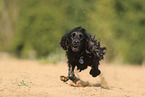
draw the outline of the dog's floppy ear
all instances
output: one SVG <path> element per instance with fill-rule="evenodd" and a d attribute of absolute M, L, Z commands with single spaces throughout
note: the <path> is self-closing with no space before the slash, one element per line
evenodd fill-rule
<path fill-rule="evenodd" d="M 95 38 L 91 37 L 90 37 L 87 42 L 87 46 L 88 48 L 87 49 L 94 54 L 94 56 L 98 57 L 100 60 L 103 59 L 106 52 L 106 47 L 101 47 L 100 45 L 100 41 L 97 41 Z"/>
<path fill-rule="evenodd" d="M 84 36 L 86 36 L 85 41 L 85 48 L 90 51 L 89 48 L 90 50 L 90 45 L 91 35 L 89 33 L 85 33 L 87 34 Z"/>
<path fill-rule="evenodd" d="M 67 34 L 69 33 L 65 34 L 62 38 L 60 42 L 61 47 L 65 50 L 67 50 L 69 47 L 69 34 Z"/>

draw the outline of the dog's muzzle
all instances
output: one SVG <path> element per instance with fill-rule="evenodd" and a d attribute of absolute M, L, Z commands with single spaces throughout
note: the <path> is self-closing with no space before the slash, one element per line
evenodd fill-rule
<path fill-rule="evenodd" d="M 73 44 L 72 49 L 73 52 L 78 52 L 79 51 L 80 41 L 78 40 L 74 40 L 72 44 Z"/>

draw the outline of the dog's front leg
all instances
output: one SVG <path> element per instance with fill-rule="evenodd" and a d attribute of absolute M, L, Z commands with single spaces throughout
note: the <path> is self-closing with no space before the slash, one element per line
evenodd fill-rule
<path fill-rule="evenodd" d="M 92 65 L 92 69 L 90 70 L 90 74 L 94 77 L 98 76 L 101 72 L 98 68 L 99 62 L 99 60 L 97 63 Z"/>
<path fill-rule="evenodd" d="M 73 81 L 75 83 L 79 80 L 81 80 L 75 76 L 74 71 L 75 66 L 70 64 L 67 65 L 69 66 L 68 75 L 69 79 Z"/>
<path fill-rule="evenodd" d="M 67 77 L 65 76 L 60 76 L 60 80 L 64 82 L 66 82 L 70 79 L 71 80 L 75 83 L 80 80 L 79 78 L 75 77 L 74 70 L 75 66 L 73 66 L 70 64 L 68 64 L 68 69 L 69 67 L 68 72 L 68 76 Z"/>

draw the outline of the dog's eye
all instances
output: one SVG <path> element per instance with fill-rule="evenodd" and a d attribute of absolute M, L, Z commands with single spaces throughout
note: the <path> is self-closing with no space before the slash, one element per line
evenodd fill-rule
<path fill-rule="evenodd" d="M 81 33 L 79 36 L 82 40 L 83 36 Z"/>
<path fill-rule="evenodd" d="M 72 35 L 73 39 L 76 35 L 74 32 Z"/>

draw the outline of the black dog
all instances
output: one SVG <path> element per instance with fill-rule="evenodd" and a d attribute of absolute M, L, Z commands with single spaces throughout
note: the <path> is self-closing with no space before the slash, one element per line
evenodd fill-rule
<path fill-rule="evenodd" d="M 99 69 L 98 70 L 99 61 L 104 58 L 103 57 L 105 54 L 106 47 L 100 47 L 100 42 L 94 39 L 90 34 L 86 33 L 86 30 L 84 28 L 80 27 L 77 27 L 75 28 L 63 36 L 60 43 L 61 47 L 65 50 L 66 50 L 66 54 L 68 59 L 68 66 L 69 68 L 68 77 L 61 76 L 61 78 L 66 78 L 61 80 L 66 81 L 69 79 L 76 83 L 79 79 L 75 76 L 74 71 L 75 66 L 77 66 L 77 68 L 80 72 L 81 71 L 85 69 L 89 66 L 91 66 L 90 74 L 94 77 L 98 76 L 101 73 Z"/>

